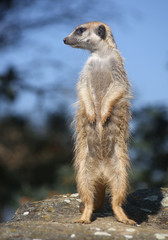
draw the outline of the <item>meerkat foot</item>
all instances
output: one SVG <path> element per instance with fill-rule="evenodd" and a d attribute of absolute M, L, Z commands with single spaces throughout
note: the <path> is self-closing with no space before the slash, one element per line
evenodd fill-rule
<path fill-rule="evenodd" d="M 118 221 L 123 223 L 126 224 L 134 225 L 137 223 L 135 221 L 128 218 L 124 212 L 122 208 L 123 207 L 117 206 L 114 207 L 113 205 L 113 210 L 116 217 Z"/>
<path fill-rule="evenodd" d="M 75 223 L 86 224 L 90 224 L 92 222 L 90 220 L 86 219 L 79 219 L 75 220 Z"/>
<path fill-rule="evenodd" d="M 127 224 L 134 225 L 136 225 L 136 222 L 134 220 L 130 219 L 128 219 L 127 222 Z"/>
<path fill-rule="evenodd" d="M 136 225 L 136 222 L 135 221 L 130 219 L 126 217 L 127 218 L 121 218 L 117 217 L 117 220 L 122 223 L 130 225 Z"/>

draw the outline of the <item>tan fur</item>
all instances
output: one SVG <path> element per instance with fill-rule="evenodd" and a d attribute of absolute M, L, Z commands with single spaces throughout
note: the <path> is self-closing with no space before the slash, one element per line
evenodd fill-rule
<path fill-rule="evenodd" d="M 131 224 L 136 223 L 126 216 L 122 208 L 122 204 L 124 203 L 128 189 L 128 175 L 129 161 L 127 143 L 129 136 L 130 105 L 129 101 L 130 95 L 130 87 L 124 67 L 123 61 L 117 48 L 110 29 L 107 25 L 99 22 L 89 22 L 78 27 L 63 41 L 71 46 L 90 50 L 91 55 L 87 61 L 82 72 L 77 86 L 78 98 L 78 108 L 75 120 L 76 124 L 75 145 L 75 160 L 74 164 L 76 172 L 77 187 L 84 206 L 84 210 L 80 219 L 75 221 L 81 223 L 90 223 L 93 211 L 102 207 L 104 200 L 106 187 L 109 187 L 112 199 L 111 204 L 115 215 L 120 222 Z M 106 33 L 106 38 L 104 39 L 97 34 L 97 30 L 101 24 L 105 27 Z M 82 34 L 76 34 L 75 31 L 81 27 L 86 29 Z"/>

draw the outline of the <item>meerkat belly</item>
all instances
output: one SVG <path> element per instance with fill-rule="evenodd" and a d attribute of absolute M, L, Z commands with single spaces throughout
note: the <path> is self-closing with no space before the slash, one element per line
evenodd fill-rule
<path fill-rule="evenodd" d="M 87 137 L 88 148 L 90 153 L 90 156 L 95 159 L 98 159 L 102 161 L 107 160 L 112 158 L 115 150 L 115 144 L 119 142 L 120 142 L 121 139 L 125 139 L 125 141 L 127 141 L 129 137 L 129 126 L 128 124 L 130 116 L 129 115 L 129 104 L 125 101 L 121 102 L 118 102 L 112 111 L 111 115 L 105 124 L 102 126 L 99 120 L 92 124 L 87 125 L 86 129 Z"/>
<path fill-rule="evenodd" d="M 103 159 L 105 155 L 105 148 L 107 151 L 107 144 L 109 147 L 109 149 L 112 145 L 112 137 L 110 136 L 107 137 L 106 128 L 103 127 L 101 123 L 101 117 L 100 113 L 101 109 L 101 103 L 103 98 L 107 92 L 108 89 L 111 83 L 111 79 L 110 79 L 108 71 L 102 70 L 101 68 L 91 72 L 90 85 L 93 98 L 95 107 L 96 117 L 96 121 L 94 125 L 87 126 L 90 128 L 88 132 L 88 145 L 90 152 L 94 158 Z"/>
<path fill-rule="evenodd" d="M 92 75 L 90 81 L 91 89 L 94 100 L 95 108 L 96 110 L 97 122 L 99 122 L 100 118 L 101 103 L 103 98 L 107 92 L 108 89 L 111 83 L 111 81 L 110 77 L 107 76 L 111 74 L 109 72 L 101 69 L 98 69 L 94 71 L 93 70 Z"/>

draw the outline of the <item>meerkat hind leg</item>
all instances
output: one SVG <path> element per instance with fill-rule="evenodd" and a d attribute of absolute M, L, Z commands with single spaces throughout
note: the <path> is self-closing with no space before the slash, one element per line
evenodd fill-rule
<path fill-rule="evenodd" d="M 77 223 L 87 223 L 85 224 L 91 223 L 91 217 L 93 212 L 98 210 L 103 206 L 105 195 L 105 186 L 100 182 L 96 182 L 95 185 L 94 189 L 94 193 L 93 200 L 91 196 L 89 198 L 89 194 L 87 195 L 86 189 L 84 197 L 85 196 L 82 201 L 82 203 L 80 207 L 81 209 L 82 215 L 80 219 L 75 221 Z"/>
<path fill-rule="evenodd" d="M 115 164 L 116 164 L 114 172 L 114 176 L 109 183 L 110 183 L 110 188 L 112 199 L 111 203 L 113 211 L 118 221 L 122 222 L 122 223 L 134 225 L 135 223 L 136 222 L 132 220 L 127 217 L 122 207 L 123 204 L 126 198 L 128 187 L 128 180 L 127 165 L 129 160 L 125 151 L 119 145 L 115 147 L 115 156 L 114 156 L 116 159 Z"/>
<path fill-rule="evenodd" d="M 91 201 L 86 201 L 88 202 L 84 202 L 84 207 L 85 205 L 81 218 L 76 220 L 75 219 L 75 223 L 79 223 L 90 224 L 91 222 L 91 218 L 93 211 L 93 202 Z"/>
<path fill-rule="evenodd" d="M 123 176 L 117 175 L 119 176 L 112 180 L 112 182 L 110 184 L 110 188 L 112 199 L 111 203 L 113 211 L 118 221 L 122 222 L 123 223 L 132 225 L 136 224 L 135 221 L 132 220 L 128 218 L 124 212 L 123 207 L 122 209 L 122 204 L 124 203 L 126 195 L 127 187 L 126 181 Z"/>
<path fill-rule="evenodd" d="M 124 212 L 122 207 L 123 197 L 119 194 L 115 193 L 117 194 L 114 196 L 113 195 L 112 205 L 113 211 L 118 221 L 119 221 L 126 224 L 135 225 L 136 223 L 136 222 L 128 218 Z"/>
<path fill-rule="evenodd" d="M 91 217 L 93 212 L 94 206 L 94 196 L 93 192 L 94 186 L 94 182 L 90 180 L 88 184 L 88 180 L 85 175 L 86 174 L 79 174 L 77 178 L 78 186 L 78 191 L 81 198 L 82 202 L 84 205 L 84 209 L 82 209 L 82 214 L 81 218 L 76 220 L 75 223 L 83 223 L 87 224 L 91 223 Z"/>

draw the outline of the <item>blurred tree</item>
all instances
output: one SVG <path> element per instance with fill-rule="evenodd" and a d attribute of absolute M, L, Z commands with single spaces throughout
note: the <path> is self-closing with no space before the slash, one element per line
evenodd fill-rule
<path fill-rule="evenodd" d="M 133 132 L 133 137 L 134 141 L 132 141 L 131 152 L 131 158 L 133 162 L 134 173 L 132 177 L 132 181 L 135 187 L 141 186 L 154 187 L 168 186 L 168 111 L 166 107 L 162 106 L 155 106 L 151 107 L 146 107 L 142 109 L 134 111 L 133 117 L 134 123 L 135 128 Z"/>
<path fill-rule="evenodd" d="M 53 1 L 27 0 L 22 1 L 16 0 L 0 0 L 0 8 L 1 24 L 0 47 L 8 46 L 9 44 L 13 44 L 18 42 L 23 37 L 23 32 L 33 28 L 38 28 L 53 24 L 64 23 L 68 24 L 83 18 L 83 16 L 89 15 L 93 7 L 99 6 L 95 0 L 89 1 L 83 1 L 73 2 L 72 1 L 70 5 L 68 0 L 58 1 Z M 110 11 L 111 15 L 110 17 L 116 20 L 120 21 L 122 18 L 122 13 L 117 9 L 120 9 L 119 5 L 115 1 L 111 1 L 111 9 L 106 11 Z M 20 12 L 26 13 L 28 12 L 31 14 L 25 15 L 20 14 Z M 33 12 L 32 8 L 36 8 L 37 12 Z"/>
<path fill-rule="evenodd" d="M 72 1 L 70 5 L 68 0 L 57 1 L 47 0 L 42 1 L 38 0 L 26 0 L 22 1 L 18 0 L 0 0 L 0 14 L 1 24 L 0 47 L 3 47 L 12 44 L 16 43 L 23 36 L 23 32 L 33 28 L 38 28 L 43 27 L 47 25 L 62 23 L 71 24 L 71 25 L 75 22 L 88 18 L 93 18 L 97 19 L 98 14 L 101 10 L 99 4 L 96 0 L 88 1 L 83 1 L 73 2 Z M 124 23 L 124 9 L 115 1 L 113 0 L 108 3 L 109 7 L 104 10 L 104 17 L 106 18 L 110 17 L 114 22 Z M 133 15 L 130 10 L 129 14 L 131 14 L 135 17 L 135 11 L 138 16 L 139 15 L 136 8 Z M 34 8 L 37 11 L 33 11 Z M 26 13 L 30 13 L 27 16 Z M 94 8 L 94 12 L 92 11 Z M 23 14 L 19 13 L 23 12 Z"/>
<path fill-rule="evenodd" d="M 74 176 L 71 165 L 72 157 L 72 141 L 71 132 L 66 122 L 67 117 L 62 113 L 56 113 L 48 117 L 48 124 L 42 132 L 38 132 L 27 120 L 18 116 L 4 117 L 0 122 L 0 133 L 1 131 L 0 147 L 0 212 L 3 206 L 8 204 L 15 203 L 25 197 L 29 199 L 38 199 L 45 198 L 50 191 L 58 191 L 64 193 L 66 189 L 73 192 L 75 188 Z M 60 176 L 60 168 L 62 173 Z"/>
<path fill-rule="evenodd" d="M 16 86 L 16 82 L 18 82 L 19 78 L 17 73 L 15 69 L 13 67 L 9 67 L 9 69 L 4 73 L 0 75 L 0 96 L 1 100 L 8 100 L 12 101 L 15 100 L 16 95 L 17 91 Z"/>

